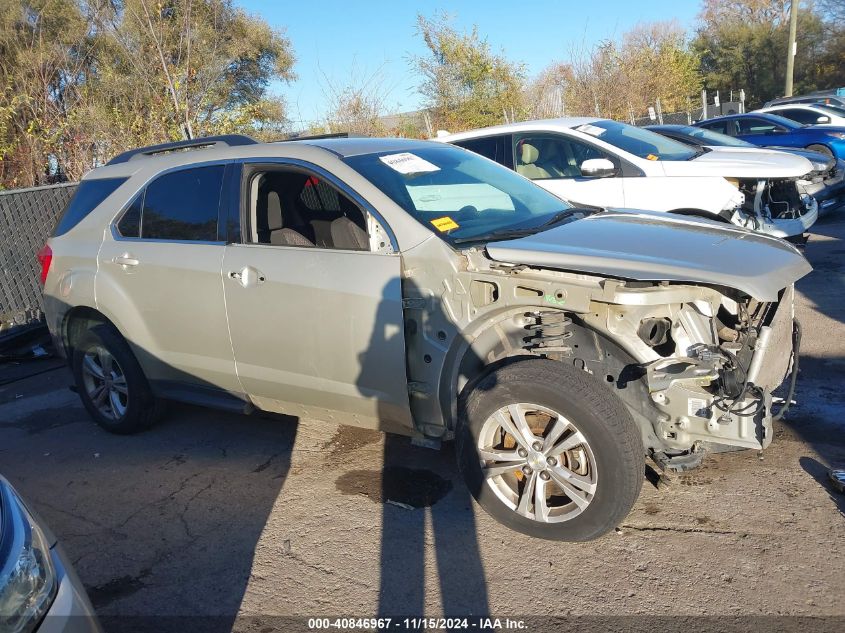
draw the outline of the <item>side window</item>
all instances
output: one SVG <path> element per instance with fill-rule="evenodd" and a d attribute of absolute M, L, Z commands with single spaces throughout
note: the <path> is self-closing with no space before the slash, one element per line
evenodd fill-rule
<path fill-rule="evenodd" d="M 497 155 L 498 142 L 496 137 L 485 137 L 487 138 L 470 139 L 458 141 L 453 144 L 481 155 L 487 158 L 498 162 L 502 162 L 501 157 Z"/>
<path fill-rule="evenodd" d="M 143 197 L 143 206 L 141 216 L 141 237 L 147 239 L 205 241 L 218 241 L 218 216 L 225 166 L 221 165 L 212 166 L 186 169 L 164 174 L 149 184 Z"/>
<path fill-rule="evenodd" d="M 128 238 L 139 238 L 141 225 L 141 213 L 144 197 L 143 190 L 132 202 L 119 221 L 116 227 L 121 236 Z"/>
<path fill-rule="evenodd" d="M 269 169 L 247 171 L 246 195 L 250 235 L 244 241 L 249 243 L 347 250 L 370 250 L 370 244 L 366 214 L 350 198 L 318 176 L 294 169 Z"/>
<path fill-rule="evenodd" d="M 740 127 L 740 134 L 747 135 L 764 135 L 785 130 L 782 127 L 764 119 L 754 118 L 746 118 L 739 121 Z"/>
<path fill-rule="evenodd" d="M 723 134 L 734 135 L 734 127 L 731 121 L 717 121 L 717 122 L 705 124 L 701 127 Z"/>
<path fill-rule="evenodd" d="M 68 232 L 115 191 L 121 185 L 126 182 L 127 178 L 107 178 L 103 179 L 93 179 L 83 180 L 78 186 L 73 196 L 59 219 L 53 232 L 53 236 L 59 236 Z"/>
<path fill-rule="evenodd" d="M 794 108 L 790 109 L 785 109 L 776 111 L 775 114 L 782 116 L 803 124 L 815 124 L 820 115 L 813 111 Z"/>
<path fill-rule="evenodd" d="M 516 143 L 515 150 L 517 172 L 533 180 L 571 178 L 582 177 L 580 166 L 585 160 L 596 158 L 605 158 L 613 160 L 610 156 L 587 143 L 557 135 L 522 136 Z"/>

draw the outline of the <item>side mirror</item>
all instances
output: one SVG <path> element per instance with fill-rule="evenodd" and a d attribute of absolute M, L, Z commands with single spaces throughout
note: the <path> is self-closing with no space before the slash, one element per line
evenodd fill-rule
<path fill-rule="evenodd" d="M 826 116 L 819 116 L 817 119 L 817 123 L 822 124 L 830 123 L 830 118 Z"/>
<path fill-rule="evenodd" d="M 594 178 L 602 178 L 616 176 L 616 168 L 611 160 L 604 158 L 596 158 L 594 159 L 588 159 L 581 163 L 580 170 L 583 177 Z"/>

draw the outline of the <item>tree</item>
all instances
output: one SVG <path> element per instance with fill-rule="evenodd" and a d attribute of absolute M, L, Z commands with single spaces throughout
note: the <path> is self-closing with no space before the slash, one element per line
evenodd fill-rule
<path fill-rule="evenodd" d="M 456 31 L 447 17 L 441 15 L 431 19 L 418 15 L 418 33 L 423 39 L 428 49 L 428 56 L 411 58 L 412 65 L 422 76 L 422 83 L 419 89 L 431 111 L 434 127 L 452 131 L 487 126 L 522 117 L 525 110 L 523 86 L 525 75 L 523 66 L 510 61 L 502 54 L 493 54 L 486 40 L 481 39 L 475 26 L 469 33 Z"/>
<path fill-rule="evenodd" d="M 699 53 L 706 87 L 711 90 L 726 90 L 744 88 L 750 106 L 755 107 L 782 93 L 786 68 L 789 8 L 789 0 L 707 0 L 692 47 Z M 831 73 L 823 67 L 823 61 L 830 51 L 830 34 L 826 35 L 823 21 L 810 4 L 800 6 L 798 17 L 799 42 L 795 59 L 794 81 L 796 94 L 824 87 L 831 80 Z"/>
<path fill-rule="evenodd" d="M 126 148 L 194 136 L 241 131 L 263 137 L 278 135 L 285 122 L 284 102 L 267 94 L 270 80 L 291 81 L 294 61 L 291 44 L 284 34 L 233 6 L 232 0 L 19 0 L 0 0 L 0 186 L 31 186 L 63 178 L 74 179 Z"/>
<path fill-rule="evenodd" d="M 565 109 L 567 114 L 603 116 L 625 120 L 641 115 L 659 98 L 665 111 L 677 111 L 686 109 L 689 97 L 695 95 L 700 88 L 701 78 L 698 70 L 699 58 L 687 48 L 684 31 L 676 22 L 641 23 L 623 35 L 620 42 L 605 41 L 590 49 L 572 49 L 569 64 L 556 63 L 544 70 L 535 86 L 532 101 L 545 103 L 542 87 L 552 85 L 565 86 L 560 109 Z"/>

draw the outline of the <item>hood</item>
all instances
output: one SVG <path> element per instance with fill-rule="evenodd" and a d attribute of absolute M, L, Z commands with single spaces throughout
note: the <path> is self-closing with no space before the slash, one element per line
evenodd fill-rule
<path fill-rule="evenodd" d="M 512 240 L 488 243 L 487 252 L 492 259 L 504 262 L 643 281 L 674 281 L 726 286 L 737 289 L 761 301 L 777 301 L 779 291 L 813 270 L 808 262 L 794 247 L 779 239 L 714 222 L 643 211 L 613 210 L 561 225 L 530 236 Z"/>
<path fill-rule="evenodd" d="M 661 161 L 667 176 L 720 176 L 724 177 L 765 179 L 776 178 L 796 178 L 813 171 L 813 166 L 806 158 L 781 152 L 759 151 L 729 151 L 719 148 L 705 153 L 689 161 Z"/>
<path fill-rule="evenodd" d="M 772 154 L 787 153 L 807 159 L 813 167 L 813 171 L 822 172 L 832 169 L 836 164 L 836 159 L 823 153 L 810 150 L 775 146 L 769 146 L 765 148 L 759 147 L 742 147 L 720 146 L 710 146 L 715 150 L 731 152 L 763 154 L 767 156 Z"/>

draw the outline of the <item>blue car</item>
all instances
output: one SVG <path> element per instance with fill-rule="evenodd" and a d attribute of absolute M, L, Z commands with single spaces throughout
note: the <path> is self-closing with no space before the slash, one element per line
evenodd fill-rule
<path fill-rule="evenodd" d="M 696 126 L 718 132 L 764 147 L 776 146 L 780 147 L 803 148 L 821 152 L 840 159 L 845 159 L 845 127 L 825 125 L 803 125 L 789 119 L 772 114 L 753 112 L 749 113 L 725 116 L 698 122 Z"/>

